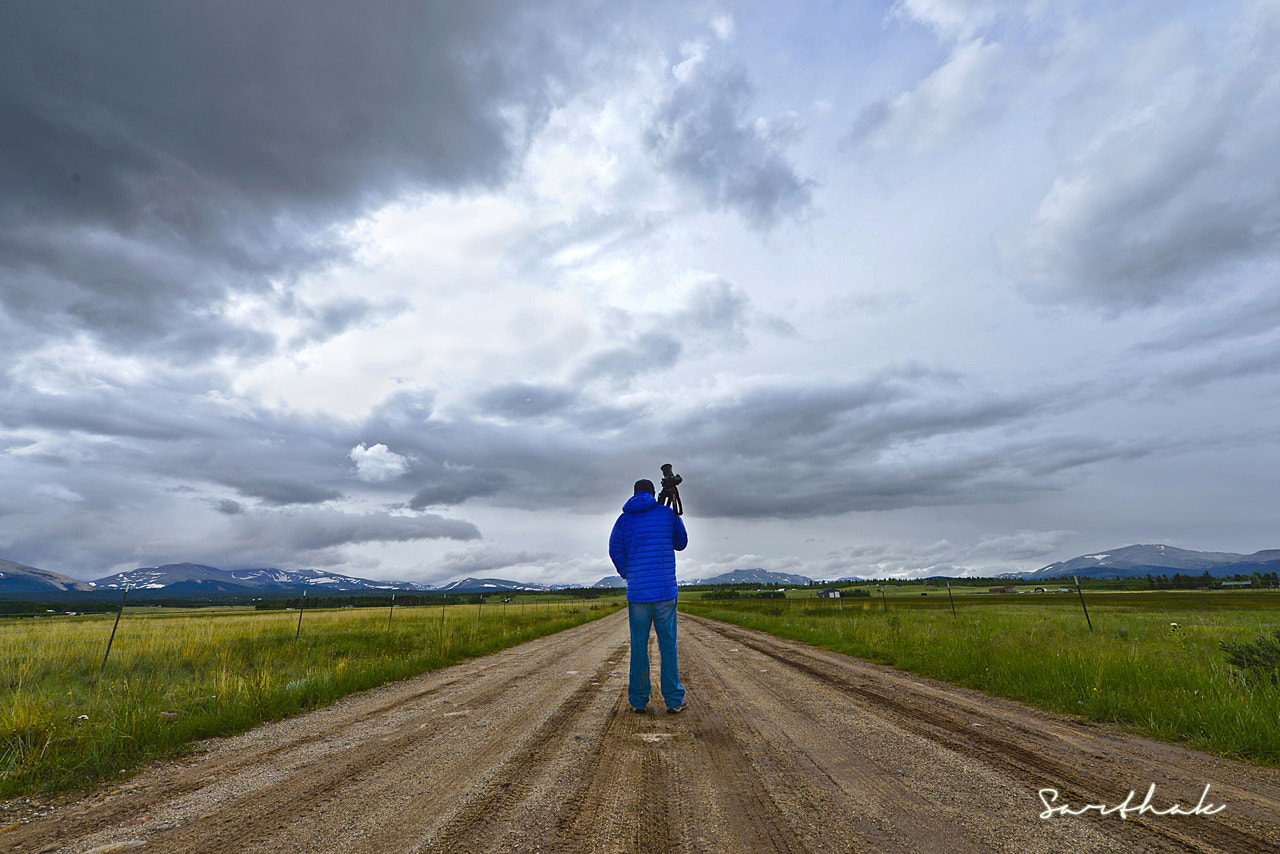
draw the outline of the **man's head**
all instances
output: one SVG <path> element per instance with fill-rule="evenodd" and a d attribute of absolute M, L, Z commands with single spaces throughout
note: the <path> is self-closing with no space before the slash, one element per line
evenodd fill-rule
<path fill-rule="evenodd" d="M 642 479 L 635 482 L 634 487 L 634 494 L 646 492 L 652 495 L 656 495 L 655 485 L 649 479 Z"/>

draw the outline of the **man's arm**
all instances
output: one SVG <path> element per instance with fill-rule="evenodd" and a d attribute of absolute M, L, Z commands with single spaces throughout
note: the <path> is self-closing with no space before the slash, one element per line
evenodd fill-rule
<path fill-rule="evenodd" d="M 616 570 L 621 577 L 626 578 L 627 553 L 625 540 L 623 534 L 624 517 L 620 517 L 615 523 L 611 532 L 609 544 L 609 553 Z"/>
<path fill-rule="evenodd" d="M 688 539 L 687 532 L 681 517 L 673 514 L 675 524 L 673 530 L 673 548 L 677 551 L 685 549 L 688 543 Z"/>

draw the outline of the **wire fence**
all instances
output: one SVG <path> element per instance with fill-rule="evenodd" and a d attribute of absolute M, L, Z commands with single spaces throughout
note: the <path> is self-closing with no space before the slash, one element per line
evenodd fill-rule
<path fill-rule="evenodd" d="M 581 608 L 586 602 L 535 602 L 403 604 L 391 597 L 378 606 L 333 606 L 321 600 L 302 600 L 301 607 L 172 609 L 147 605 L 121 605 L 113 612 L 86 613 L 46 609 L 44 614 L 0 618 L 0 679 L 22 670 L 33 661 L 82 667 L 85 660 L 96 660 L 104 670 L 114 662 L 135 660 L 138 656 L 175 654 L 200 646 L 205 653 L 222 645 L 251 646 L 325 641 L 340 646 L 343 639 L 362 645 L 393 636 L 401 645 L 407 640 L 442 656 L 463 637 L 473 639 L 478 631 L 502 634 L 558 612 Z"/>

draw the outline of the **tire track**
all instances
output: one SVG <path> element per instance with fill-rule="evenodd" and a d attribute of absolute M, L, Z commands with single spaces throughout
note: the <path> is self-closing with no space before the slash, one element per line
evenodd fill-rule
<path fill-rule="evenodd" d="M 577 689 L 540 725 L 521 739 L 521 746 L 497 766 L 476 795 L 467 799 L 438 832 L 422 840 L 422 844 L 441 850 L 458 851 L 489 850 L 505 829 L 515 823 L 524 804 L 554 762 L 566 753 L 566 743 L 573 733 L 572 723 L 583 716 L 586 709 L 595 705 L 592 701 L 602 695 L 601 685 L 617 665 L 612 661 L 607 661 L 598 667 L 591 679 Z M 615 659 L 623 655 L 626 648 L 624 644 L 613 649 L 609 658 Z M 584 789 L 592 782 L 588 778 L 578 789 Z"/>
<path fill-rule="evenodd" d="M 340 791 L 376 787 L 380 777 L 389 776 L 387 766 L 414 765 L 413 757 L 430 747 L 431 742 L 451 736 L 455 721 L 433 708 L 410 719 L 401 734 L 357 743 L 319 768 L 309 768 L 304 775 L 292 774 L 266 787 L 250 791 L 213 813 L 204 815 L 175 832 L 156 836 L 154 842 L 167 851 L 246 851 L 257 845 L 266 830 L 285 831 L 310 816 L 318 804 L 331 799 Z M 526 706 L 512 703 L 508 706 L 516 713 L 510 720 L 490 730 L 492 735 L 467 765 L 459 768 L 446 787 L 454 792 L 467 780 L 467 774 L 482 776 L 513 741 L 527 739 L 525 722 L 541 710 L 537 705 Z M 484 711 L 521 689 L 517 682 L 507 680 L 473 694 L 463 691 L 466 706 Z M 551 721 L 564 721 L 573 710 L 573 699 L 591 692 L 591 685 L 586 685 L 552 712 Z"/>
<path fill-rule="evenodd" d="M 827 655 L 818 655 L 816 650 L 739 627 L 695 617 L 690 619 L 727 639 L 749 647 L 784 666 L 798 670 L 888 714 L 903 727 L 959 753 L 969 754 L 1039 788 L 1048 780 L 1054 780 L 1062 802 L 1106 804 L 1116 800 L 1115 793 L 1133 788 L 1108 777 L 1085 770 L 1093 757 L 1083 755 L 1029 727 L 1011 728 L 1001 719 L 987 713 L 977 724 L 956 705 L 950 709 L 903 694 L 892 695 L 885 685 L 834 671 Z M 1157 821 L 1138 816 L 1116 823 L 1107 830 L 1135 846 L 1151 845 L 1155 836 L 1174 850 L 1201 851 L 1280 851 L 1280 844 L 1274 836 L 1260 836 L 1247 829 L 1234 827 L 1217 817 L 1191 816 L 1166 816 Z"/>

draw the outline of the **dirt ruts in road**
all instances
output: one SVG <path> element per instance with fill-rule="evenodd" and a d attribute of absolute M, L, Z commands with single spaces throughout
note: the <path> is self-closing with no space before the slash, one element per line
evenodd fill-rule
<path fill-rule="evenodd" d="M 0 832 L 0 851 L 649 851 L 1280 851 L 1280 773 L 1150 741 L 729 625 L 681 615 L 681 660 L 690 706 L 683 716 L 664 715 L 659 697 L 647 715 L 633 715 L 626 702 L 626 617 L 615 615 L 519 647 L 355 696 L 313 713 L 211 743 L 189 760 L 160 764 L 123 783 L 55 806 L 51 814 Z M 1057 789 L 1060 803 L 1118 805 L 1131 789 L 1141 795 L 1155 782 L 1155 806 L 1195 806 L 1206 783 L 1223 811 L 1213 816 L 1088 816 L 1043 818 L 1039 789 Z"/>

